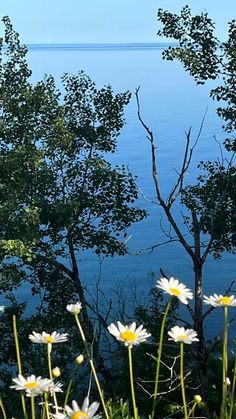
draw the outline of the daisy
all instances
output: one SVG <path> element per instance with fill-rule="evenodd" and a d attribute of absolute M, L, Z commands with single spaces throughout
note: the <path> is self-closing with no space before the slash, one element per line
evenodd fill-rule
<path fill-rule="evenodd" d="M 48 344 L 59 343 L 64 342 L 68 340 L 68 335 L 67 333 L 63 334 L 60 334 L 55 331 L 51 334 L 49 334 L 43 331 L 42 334 L 38 333 L 37 333 L 33 331 L 32 334 L 29 335 L 29 338 L 32 342 L 37 343 L 43 343 Z"/>
<path fill-rule="evenodd" d="M 174 328 L 173 326 L 169 332 L 168 330 L 168 335 L 170 336 L 169 340 L 173 340 L 175 342 L 182 342 L 186 344 L 190 344 L 195 341 L 199 341 L 199 339 L 197 337 L 197 333 L 192 329 L 185 329 L 184 327 L 174 326 Z"/>
<path fill-rule="evenodd" d="M 134 321 L 131 325 L 127 326 L 126 326 L 122 324 L 118 321 L 116 326 L 113 322 L 108 328 L 108 330 L 111 334 L 115 336 L 117 340 L 122 342 L 126 345 L 124 346 L 128 346 L 132 347 L 133 345 L 137 345 L 140 343 L 144 342 L 148 339 L 147 338 L 151 336 L 151 334 L 146 331 L 147 330 L 143 328 L 143 324 L 136 328 L 136 324 Z"/>
<path fill-rule="evenodd" d="M 76 304 L 68 304 L 66 307 L 67 311 L 68 311 L 73 314 L 79 314 L 82 308 L 82 304 L 79 302 L 74 303 Z"/>
<path fill-rule="evenodd" d="M 0 306 L 0 312 L 4 313 L 5 309 L 5 306 Z"/>
<path fill-rule="evenodd" d="M 207 304 L 211 305 L 214 307 L 221 307 L 232 306 L 236 306 L 236 300 L 235 296 L 231 295 L 232 296 L 226 296 L 214 294 L 208 297 L 206 296 L 204 296 L 204 303 Z"/>
<path fill-rule="evenodd" d="M 50 384 L 48 388 L 48 392 L 49 392 L 51 396 L 56 393 L 59 392 L 63 392 L 62 388 L 63 384 L 59 382 L 54 382 Z"/>
<path fill-rule="evenodd" d="M 192 299 L 193 298 L 193 294 L 190 289 L 187 288 L 184 284 L 179 282 L 179 280 L 172 277 L 168 280 L 167 278 L 162 278 L 158 281 L 157 282 L 157 287 L 161 289 L 165 292 L 172 296 L 176 296 L 183 304 L 188 304 L 188 299 Z"/>
<path fill-rule="evenodd" d="M 42 379 L 41 376 L 35 377 L 37 376 L 33 375 L 30 376 L 25 379 L 20 373 L 17 378 L 15 378 L 12 380 L 15 384 L 9 387 L 18 390 L 22 390 L 26 391 L 26 395 L 29 396 L 37 396 L 38 394 L 42 394 L 43 392 L 48 391 L 49 388 L 52 384 L 52 380 L 46 379 Z"/>
<path fill-rule="evenodd" d="M 65 409 L 66 411 L 66 415 L 59 413 L 53 415 L 51 416 L 55 419 L 78 419 L 89 418 L 98 419 L 100 415 L 95 415 L 96 412 L 99 406 L 99 402 L 96 402 L 92 403 L 89 407 L 89 400 L 87 396 L 84 400 L 81 410 L 80 408 L 75 400 L 72 401 L 72 408 L 68 407 L 67 405 Z"/>

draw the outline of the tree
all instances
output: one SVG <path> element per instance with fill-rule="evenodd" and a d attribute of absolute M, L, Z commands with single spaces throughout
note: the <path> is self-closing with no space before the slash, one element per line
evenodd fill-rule
<path fill-rule="evenodd" d="M 163 25 L 162 29 L 158 30 L 158 35 L 177 40 L 179 45 L 176 48 L 171 46 L 163 52 L 163 58 L 169 60 L 177 59 L 182 63 L 184 67 L 194 78 L 197 84 L 203 84 L 210 79 L 219 79 L 220 85 L 212 89 L 210 93 L 212 98 L 223 102 L 224 106 L 220 106 L 217 110 L 218 115 L 225 120 L 225 124 L 223 127 L 227 133 L 232 133 L 232 137 L 226 139 L 225 144 L 226 148 L 231 151 L 236 151 L 236 140 L 233 134 L 236 128 L 236 105 L 235 101 L 236 63 L 235 55 L 236 37 L 236 21 L 232 20 L 229 24 L 228 37 L 227 41 L 221 42 L 217 38 L 214 33 L 215 24 L 206 12 L 192 17 L 190 8 L 185 6 L 178 15 L 162 9 L 158 9 L 158 19 Z"/>
<path fill-rule="evenodd" d="M 58 289 L 63 277 L 67 287 L 67 293 L 74 299 L 80 299 L 83 306 L 82 317 L 89 342 L 94 341 L 94 354 L 106 377 L 105 368 L 99 355 L 93 324 L 88 314 L 86 297 L 79 271 L 78 254 L 90 248 L 98 255 L 111 256 L 115 254 L 124 255 L 128 249 L 125 240 L 127 228 L 133 223 L 142 220 L 147 213 L 134 204 L 138 194 L 135 178 L 125 167 L 113 167 L 105 158 L 108 153 L 114 153 L 117 145 L 117 138 L 124 124 L 123 110 L 130 100 L 130 92 L 114 94 L 111 85 L 98 89 L 88 76 L 81 72 L 77 75 L 64 75 L 61 80 L 66 93 L 63 99 L 52 76 L 48 76 L 34 85 L 30 81 L 31 72 L 28 67 L 26 59 L 27 49 L 20 44 L 19 36 L 13 29 L 8 17 L 4 17 L 5 33 L 0 44 L 1 57 L 0 70 L 0 106 L 1 110 L 0 125 L 0 223 L 1 291 L 9 293 L 9 298 L 13 298 L 12 292 L 26 277 L 32 283 L 32 293 L 40 293 L 44 290 L 43 299 L 50 313 L 61 311 L 68 302 L 62 294 L 58 300 L 52 297 L 61 293 Z"/>
<path fill-rule="evenodd" d="M 136 92 L 139 119 L 145 130 L 151 146 L 152 170 L 157 202 L 163 209 L 167 219 L 171 226 L 172 233 L 168 235 L 168 241 L 178 241 L 192 260 L 194 273 L 195 295 L 194 311 L 188 307 L 194 323 L 194 327 L 198 334 L 197 354 L 202 392 L 206 394 L 207 384 L 207 367 L 208 353 L 204 333 L 204 320 L 211 310 L 203 314 L 202 300 L 203 276 L 203 266 L 210 253 L 219 258 L 224 251 L 235 252 L 236 222 L 235 213 L 236 191 L 236 172 L 233 162 L 236 141 L 233 135 L 235 128 L 236 102 L 235 89 L 236 75 L 235 71 L 236 67 L 235 47 L 236 43 L 236 21 L 230 22 L 227 42 L 220 43 L 214 35 L 214 24 L 205 12 L 197 16 L 192 16 L 189 7 L 185 6 L 179 15 L 160 9 L 158 11 L 158 18 L 163 27 L 158 31 L 158 35 L 177 40 L 179 46 L 171 47 L 163 51 L 163 58 L 170 60 L 179 59 L 184 67 L 195 79 L 198 84 L 203 84 L 209 79 L 219 79 L 222 84 L 211 90 L 211 96 L 225 105 L 221 105 L 217 110 L 218 115 L 225 120 L 224 130 L 232 135 L 224 141 L 224 146 L 232 153 L 228 161 L 222 157 L 221 161 L 213 162 L 201 162 L 199 167 L 206 172 L 199 175 L 196 185 L 185 187 L 184 178 L 190 164 L 193 152 L 198 140 L 191 144 L 191 129 L 186 132 L 186 146 L 181 167 L 178 171 L 178 177 L 166 200 L 163 194 L 159 182 L 155 139 L 152 131 L 142 118 L 138 90 Z M 183 219 L 189 235 L 176 220 L 173 207 L 178 197 L 184 207 Z"/>

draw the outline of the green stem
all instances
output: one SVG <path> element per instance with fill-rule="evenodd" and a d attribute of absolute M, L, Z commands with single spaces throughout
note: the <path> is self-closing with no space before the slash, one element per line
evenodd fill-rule
<path fill-rule="evenodd" d="M 7 419 L 6 413 L 1 397 L 0 400 L 0 407 L 3 415 L 3 419 Z"/>
<path fill-rule="evenodd" d="M 17 329 L 16 321 L 16 317 L 17 316 L 13 315 L 13 330 L 15 343 L 16 353 L 18 368 L 18 372 L 21 376 L 22 374 L 22 369 L 20 353 L 20 349 L 19 345 Z M 24 419 L 28 419 L 27 413 L 26 410 L 25 397 L 23 393 L 21 393 L 21 401 L 24 418 Z"/>
<path fill-rule="evenodd" d="M 34 396 L 31 396 L 31 411 L 32 419 L 35 419 L 35 405 Z"/>
<path fill-rule="evenodd" d="M 227 419 L 228 416 L 227 411 L 227 402 L 226 397 L 227 399 L 227 383 L 228 363 L 228 308 L 226 305 L 224 308 L 224 332 L 223 353 L 223 361 L 222 382 L 222 399 L 221 410 L 220 419 Z"/>
<path fill-rule="evenodd" d="M 186 400 L 184 382 L 184 364 L 183 360 L 184 356 L 184 343 L 182 342 L 180 342 L 180 373 L 181 387 L 183 403 L 184 413 L 184 418 L 187 419 L 188 419 L 187 405 Z"/>
<path fill-rule="evenodd" d="M 157 400 L 157 396 L 159 380 L 160 367 L 161 361 L 162 349 L 163 345 L 164 329 L 167 316 L 168 313 L 170 308 L 171 302 L 171 297 L 165 309 L 165 310 L 161 326 L 160 336 L 159 343 L 157 358 L 156 371 L 155 383 L 153 401 L 153 405 L 152 410 L 151 419 L 153 419 L 155 414 Z"/>
<path fill-rule="evenodd" d="M 69 382 L 67 389 L 67 390 L 64 402 L 64 410 L 65 408 L 66 407 L 70 392 L 73 380 L 71 379 Z"/>
<path fill-rule="evenodd" d="M 48 404 L 48 394 L 46 393 L 44 393 L 45 405 L 45 412 L 46 410 L 47 419 L 50 419 Z"/>
<path fill-rule="evenodd" d="M 52 381 L 53 379 L 52 369 L 51 362 L 51 356 L 52 344 L 50 343 L 48 343 L 47 346 L 48 363 L 49 376 Z"/>
<path fill-rule="evenodd" d="M 134 414 L 134 418 L 137 419 L 138 417 L 138 411 L 136 405 L 135 394 L 134 387 L 133 374 L 132 357 L 132 349 L 129 345 L 128 347 L 129 362 L 129 366 L 130 380 L 131 391 L 133 407 Z"/>
<path fill-rule="evenodd" d="M 51 380 L 53 381 L 53 375 L 52 371 L 51 358 L 52 345 L 53 344 L 49 343 L 47 345 L 48 362 L 49 375 Z M 56 411 L 57 414 L 58 412 L 58 406 L 56 394 L 54 393 L 53 395 L 54 403 Z"/>
<path fill-rule="evenodd" d="M 234 402 L 235 389 L 236 383 L 236 357 L 235 355 L 234 366 L 233 379 L 231 393 L 230 408 L 229 415 L 229 419 L 231 419 L 232 418 Z"/>
<path fill-rule="evenodd" d="M 69 396 L 73 381 L 76 369 L 76 367 L 73 368 L 75 369 L 73 369 L 71 374 L 70 375 L 70 379 L 67 389 L 64 401 L 64 411 L 67 404 Z"/>
<path fill-rule="evenodd" d="M 195 410 L 197 403 L 198 402 L 194 402 L 194 404 L 192 408 L 189 413 L 189 417 L 193 417 L 191 418 L 194 419 Z"/>
<path fill-rule="evenodd" d="M 75 314 L 75 319 L 81 336 L 84 346 L 86 354 L 88 358 L 93 375 L 96 383 L 99 394 L 103 407 L 106 418 L 107 419 L 109 419 L 109 417 L 106 406 L 102 391 L 98 378 L 94 364 L 92 358 L 91 358 L 87 343 L 81 324 L 78 317 L 78 314 Z"/>

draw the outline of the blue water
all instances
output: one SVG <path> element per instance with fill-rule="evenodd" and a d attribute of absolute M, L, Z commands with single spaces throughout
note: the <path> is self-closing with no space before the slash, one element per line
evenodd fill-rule
<path fill-rule="evenodd" d="M 133 94 L 140 85 L 140 98 L 143 118 L 156 135 L 157 157 L 160 185 L 164 196 L 167 196 L 176 178 L 176 171 L 180 169 L 185 143 L 185 132 L 190 126 L 192 130 L 192 141 L 196 138 L 204 113 L 208 109 L 203 129 L 185 184 L 191 184 L 198 174 L 197 163 L 201 160 L 215 160 L 220 154 L 219 146 L 214 139 L 214 135 L 219 142 L 224 136 L 220 121 L 215 112 L 216 105 L 209 97 L 209 91 L 214 85 L 213 81 L 205 86 L 197 86 L 191 77 L 186 74 L 179 63 L 162 60 L 161 53 L 165 45 L 161 44 L 101 45 L 29 45 L 28 61 L 33 73 L 31 81 L 35 82 L 42 78 L 44 74 L 53 74 L 60 88 L 60 77 L 64 72 L 73 73 L 83 70 L 93 79 L 98 87 L 111 84 L 115 92 L 130 90 Z M 141 191 L 138 204 L 149 211 L 149 216 L 146 220 L 135 225 L 130 230 L 130 255 L 123 257 L 106 258 L 102 264 L 100 285 L 109 298 L 113 295 L 117 282 L 124 283 L 124 293 L 129 300 L 134 285 L 141 291 L 147 291 L 153 281 L 148 274 L 154 271 L 159 278 L 159 270 L 161 266 L 167 273 L 180 279 L 191 288 L 193 287 L 193 272 L 190 259 L 177 243 L 159 247 L 151 253 L 141 250 L 166 240 L 159 225 L 168 230 L 164 215 L 160 208 L 155 203 L 155 193 L 151 173 L 150 145 L 146 138 L 146 134 L 138 121 L 136 103 L 134 95 L 126 110 L 126 125 L 119 138 L 117 152 L 108 158 L 115 164 L 127 164 L 130 170 L 138 176 L 138 185 Z M 209 257 L 204 270 L 204 294 L 223 293 L 236 276 L 235 260 L 233 255 L 226 254 L 218 262 Z M 82 277 L 91 293 L 98 278 L 100 265 L 98 259 L 89 252 L 79 255 L 79 263 Z M 209 338 L 221 330 L 221 311 L 215 311 L 209 320 L 207 327 Z M 182 224 L 179 205 L 176 204 L 176 219 Z"/>

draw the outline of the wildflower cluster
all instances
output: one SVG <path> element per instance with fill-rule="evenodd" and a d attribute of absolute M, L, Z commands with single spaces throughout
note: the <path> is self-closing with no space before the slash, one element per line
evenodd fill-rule
<path fill-rule="evenodd" d="M 42 408 L 42 417 L 49 419 L 73 419 L 92 418 L 97 419 L 101 416 L 97 412 L 99 408 L 99 402 L 89 403 L 89 393 L 85 398 L 81 407 L 74 399 L 70 407 L 67 402 L 71 383 L 68 387 L 63 406 L 58 405 L 57 393 L 63 393 L 62 383 L 55 381 L 61 374 L 59 366 L 52 368 L 51 361 L 51 354 L 54 344 L 62 344 L 68 341 L 69 337 L 68 333 L 60 333 L 54 330 L 51 334 L 44 331 L 41 333 L 34 331 L 28 337 L 33 344 L 41 344 L 46 345 L 48 358 L 48 377 L 43 378 L 32 374 L 26 377 L 22 372 L 21 363 L 18 357 L 18 363 L 19 375 L 12 379 L 13 383 L 10 388 L 21 392 L 22 407 L 24 419 L 28 418 L 24 395 L 31 400 L 31 419 L 36 419 L 35 412 L 35 397 L 44 398 L 39 404 Z M 193 292 L 176 278 L 161 278 L 157 283 L 157 287 L 169 296 L 161 324 L 160 335 L 157 349 L 155 382 L 154 384 L 152 413 L 148 416 L 152 419 L 157 416 L 157 398 L 159 387 L 160 370 L 166 319 L 171 305 L 172 300 L 176 298 L 186 306 L 193 297 Z M 223 381 L 221 414 L 220 419 L 225 419 L 225 412 L 227 412 L 227 419 L 232 419 L 234 400 L 234 394 L 236 386 L 236 363 L 233 377 L 232 390 L 230 394 L 231 382 L 228 376 L 228 351 L 227 344 L 228 322 L 228 308 L 236 306 L 236 298 L 232 296 L 214 294 L 210 296 L 204 296 L 204 303 L 210 305 L 215 308 L 219 307 L 223 308 L 225 321 L 223 356 Z M 146 342 L 152 335 L 141 325 L 137 325 L 135 321 L 128 325 L 123 324 L 119 321 L 112 323 L 108 326 L 108 332 L 128 349 L 130 384 L 134 419 L 139 419 L 136 401 L 132 357 L 133 347 Z M 199 341 L 196 331 L 190 328 L 185 328 L 180 325 L 175 325 L 167 331 L 168 339 L 179 344 L 180 352 L 180 383 L 182 398 L 184 419 L 193 418 L 196 406 L 202 402 L 202 395 L 195 395 L 192 402 L 187 402 L 185 393 L 184 370 L 184 344 L 190 345 Z M 86 355 L 89 362 L 106 419 L 110 419 L 104 397 L 95 367 L 79 317 L 83 308 L 80 302 L 67 305 L 67 311 L 74 316 L 84 347 L 85 355 L 81 354 L 76 357 L 76 365 L 82 364 Z M 17 331 L 15 324 L 14 331 L 16 347 L 19 355 Z M 0 408 L 5 419 L 6 415 L 1 399 Z M 0 305 L 0 311 L 4 312 L 4 307 Z"/>

